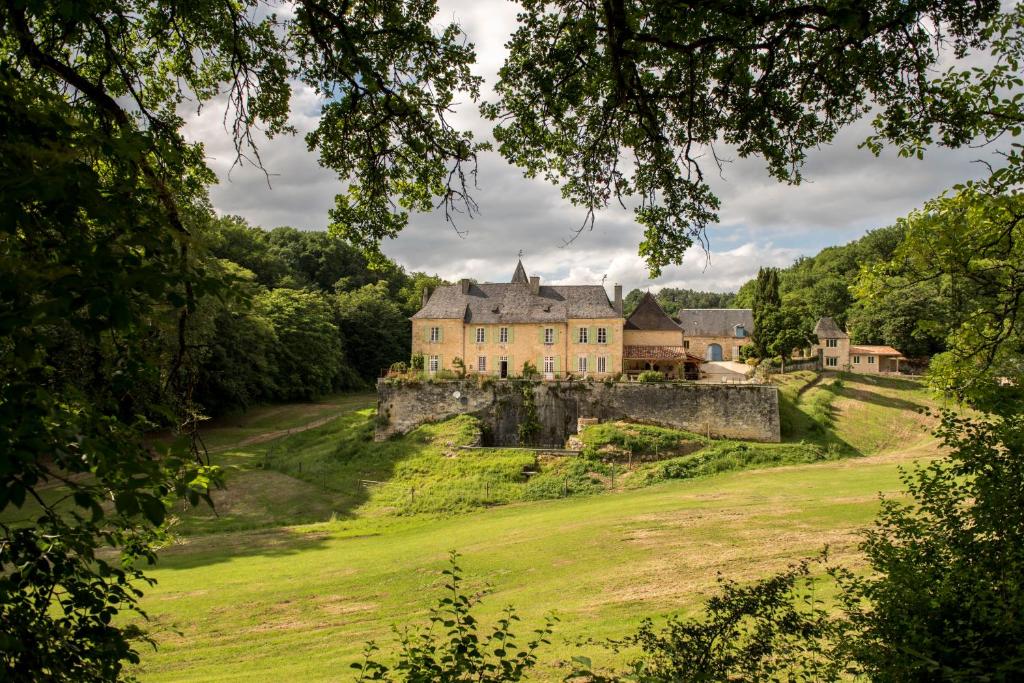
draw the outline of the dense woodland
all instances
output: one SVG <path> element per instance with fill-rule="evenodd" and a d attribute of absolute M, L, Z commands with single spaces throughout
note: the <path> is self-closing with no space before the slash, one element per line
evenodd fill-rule
<path fill-rule="evenodd" d="M 440 283 L 439 279 L 420 273 L 408 273 L 389 260 L 378 260 L 371 266 L 363 255 L 344 240 L 327 233 L 280 227 L 268 231 L 233 216 L 210 219 L 205 234 L 208 261 L 230 282 L 230 297 L 210 297 L 190 328 L 190 343 L 195 347 L 196 379 L 194 399 L 210 416 L 259 402 L 305 400 L 333 391 L 370 387 L 382 368 L 410 356 L 410 317 L 420 306 L 422 290 Z"/>

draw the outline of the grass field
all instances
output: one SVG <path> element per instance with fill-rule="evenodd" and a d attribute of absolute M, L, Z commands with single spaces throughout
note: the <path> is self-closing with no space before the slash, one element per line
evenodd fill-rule
<path fill-rule="evenodd" d="M 588 654 L 599 662 L 612 662 L 611 655 L 577 640 L 621 636 L 645 617 L 695 609 L 714 586 L 717 572 L 743 581 L 759 577 L 830 544 L 837 558 L 856 565 L 856 531 L 872 520 L 879 494 L 899 491 L 898 466 L 937 453 L 928 431 L 933 421 L 918 410 L 936 406 L 922 387 L 907 380 L 847 376 L 840 380 L 797 373 L 781 385 L 785 444 L 765 446 L 723 442 L 695 444 L 696 437 L 628 426 L 604 427 L 590 444 L 598 450 L 628 440 L 632 449 L 680 449 L 673 459 L 629 468 L 613 459 L 572 474 L 568 463 L 541 463 L 521 451 L 461 451 L 457 445 L 472 434 L 472 420 L 463 418 L 423 428 L 404 438 L 378 445 L 368 441 L 372 396 L 353 396 L 326 401 L 332 408 L 281 409 L 281 420 L 259 410 L 208 430 L 207 440 L 222 449 L 212 457 L 229 469 L 227 490 L 217 495 L 218 517 L 205 510 L 182 510 L 176 530 L 181 542 L 163 551 L 144 602 L 160 649 L 145 653 L 137 673 L 146 681 L 349 680 L 349 666 L 368 639 L 376 639 L 387 653 L 394 644 L 390 626 L 420 623 L 438 595 L 448 550 L 457 549 L 471 587 L 492 589 L 480 612 L 487 621 L 509 602 L 521 611 L 523 635 L 551 611 L 560 616 L 553 645 L 543 652 L 539 680 L 559 680 L 572 654 Z M 566 480 L 579 487 L 560 500 L 531 500 L 559 494 Z M 301 426 L 333 415 L 337 417 L 304 432 Z M 522 470 L 541 472 L 526 481 Z"/>

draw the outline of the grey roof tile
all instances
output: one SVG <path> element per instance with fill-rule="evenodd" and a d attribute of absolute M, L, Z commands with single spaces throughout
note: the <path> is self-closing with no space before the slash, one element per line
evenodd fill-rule
<path fill-rule="evenodd" d="M 720 336 L 731 337 L 735 335 L 735 326 L 743 325 L 748 336 L 753 331 L 754 325 L 752 309 L 680 309 L 677 316 L 684 331 L 684 335 L 700 337 L 707 336 Z"/>
<path fill-rule="evenodd" d="M 842 339 L 849 338 L 847 333 L 843 331 L 831 317 L 822 317 L 817 322 L 814 329 L 814 334 L 820 338 L 840 338 Z"/>

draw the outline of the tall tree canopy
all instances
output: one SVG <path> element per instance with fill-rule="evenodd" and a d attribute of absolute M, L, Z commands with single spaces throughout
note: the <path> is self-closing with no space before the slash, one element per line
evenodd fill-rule
<path fill-rule="evenodd" d="M 485 113 L 498 122 L 495 132 L 502 154 L 531 176 L 542 176 L 561 186 L 563 196 L 588 210 L 587 226 L 596 212 L 613 201 L 630 202 L 646 231 L 639 249 L 654 276 L 666 265 L 680 263 L 685 252 L 716 219 L 720 203 L 706 181 L 706 165 L 720 165 L 721 142 L 732 145 L 741 157 L 763 157 L 772 177 L 798 183 L 807 149 L 831 140 L 839 129 L 866 114 L 873 102 L 882 112 L 881 136 L 913 141 L 932 120 L 948 121 L 948 112 L 932 107 L 921 113 L 915 104 L 932 91 L 928 75 L 945 43 L 956 55 L 983 44 L 978 30 L 999 8 L 995 1 L 875 0 L 807 4 L 796 0 L 713 3 L 665 3 L 642 0 L 526 0 L 497 89 L 499 100 L 484 107 Z M 946 144 L 962 144 L 965 139 L 952 134 L 942 138 Z"/>

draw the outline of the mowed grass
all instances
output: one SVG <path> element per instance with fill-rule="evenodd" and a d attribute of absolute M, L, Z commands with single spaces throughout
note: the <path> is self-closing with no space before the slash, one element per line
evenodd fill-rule
<path fill-rule="evenodd" d="M 181 543 L 163 551 L 144 602 L 160 650 L 145 653 L 138 674 L 145 680 L 351 680 L 350 668 L 367 640 L 378 640 L 386 657 L 395 651 L 391 627 L 420 623 L 439 595 L 448 549 L 459 550 L 471 589 L 492 588 L 479 614 L 488 622 L 510 602 L 520 610 L 523 636 L 550 611 L 560 616 L 554 644 L 543 652 L 538 680 L 560 680 L 572 655 L 585 653 L 603 664 L 615 661 L 611 654 L 576 641 L 625 635 L 644 617 L 695 610 L 714 587 L 717 572 L 738 580 L 753 580 L 830 545 L 835 558 L 857 566 L 856 533 L 873 519 L 880 493 L 897 494 L 899 465 L 937 453 L 921 409 L 936 406 L 919 384 L 897 379 L 827 376 L 810 386 L 814 376 L 799 374 L 782 378 L 784 443 L 767 445 L 715 440 L 709 445 L 697 435 L 634 425 L 601 425 L 587 447 L 605 451 L 599 458 L 543 459 L 515 450 L 467 451 L 458 447 L 474 438 L 475 422 L 467 417 L 422 427 L 399 440 L 373 443 L 371 396 L 354 397 L 343 415 L 308 431 L 223 452 L 214 458 L 228 469 L 228 490 L 218 494 L 217 516 L 205 510 L 183 511 L 176 529 Z M 669 459 L 626 466 L 612 450 L 625 446 L 635 453 L 653 450 Z"/>
<path fill-rule="evenodd" d="M 579 638 L 623 636 L 644 617 L 694 609 L 713 588 L 717 571 L 740 580 L 752 580 L 830 544 L 837 559 L 855 563 L 855 530 L 869 523 L 877 507 L 876 493 L 898 491 L 897 463 L 844 460 L 824 464 L 739 472 L 608 495 L 510 505 L 445 519 L 371 518 L 257 532 L 209 535 L 164 551 L 152 576 L 160 582 L 144 598 L 160 648 L 144 655 L 139 673 L 144 680 L 232 681 L 345 680 L 365 641 L 373 638 L 392 651 L 391 626 L 421 622 L 441 590 L 441 572 L 449 548 L 461 552 L 471 588 L 492 587 L 480 613 L 487 622 L 506 604 L 515 604 L 524 620 L 523 634 L 552 610 L 561 618 L 554 644 L 543 652 L 540 680 L 558 680 L 572 654 L 585 653 L 608 662 L 610 654 L 574 643 Z"/>

